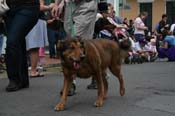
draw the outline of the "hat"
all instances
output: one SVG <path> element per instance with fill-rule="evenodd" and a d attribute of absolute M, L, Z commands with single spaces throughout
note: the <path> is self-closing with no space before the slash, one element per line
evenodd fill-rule
<path fill-rule="evenodd" d="M 147 44 L 147 41 L 145 39 L 141 39 L 140 38 L 139 43 L 142 43 Z"/>
<path fill-rule="evenodd" d="M 99 12 L 108 12 L 108 6 L 107 2 L 101 2 L 99 3 L 98 4 L 98 8 Z"/>

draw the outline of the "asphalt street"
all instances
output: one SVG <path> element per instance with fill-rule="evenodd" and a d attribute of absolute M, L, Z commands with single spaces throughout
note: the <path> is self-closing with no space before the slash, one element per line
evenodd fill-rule
<path fill-rule="evenodd" d="M 59 92 L 61 90 L 63 83 L 63 76 L 59 69 L 55 68 L 49 69 L 44 78 L 30 78 L 30 88 L 21 90 L 16 92 L 6 93 L 5 88 L 8 83 L 8 79 L 2 76 L 6 75 L 0 75 L 0 116 L 175 116 L 175 62 L 158 61 L 153 63 L 136 64 L 128 65 L 122 65 L 122 71 L 124 76 L 126 91 L 124 98 L 119 95 L 119 84 L 117 79 L 113 75 L 109 73 L 110 77 L 108 80 L 109 84 L 109 90 L 107 99 L 104 102 L 103 106 L 99 108 L 94 107 L 93 105 L 97 97 L 97 90 L 87 90 L 86 87 L 90 82 L 90 79 L 77 79 L 77 93 L 74 97 L 69 97 L 66 107 L 64 111 L 56 112 L 54 111 L 54 107 L 59 100 L 60 99 Z"/>

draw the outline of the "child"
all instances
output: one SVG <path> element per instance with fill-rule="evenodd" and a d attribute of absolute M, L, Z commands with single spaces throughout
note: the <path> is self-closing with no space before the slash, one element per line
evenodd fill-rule
<path fill-rule="evenodd" d="M 149 57 L 149 61 L 153 61 L 152 62 L 156 60 L 157 56 L 156 42 L 156 38 L 154 36 L 153 40 L 152 38 L 148 44 Z"/>

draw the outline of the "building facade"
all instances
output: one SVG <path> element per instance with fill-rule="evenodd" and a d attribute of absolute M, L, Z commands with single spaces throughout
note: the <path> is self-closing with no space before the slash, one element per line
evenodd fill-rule
<path fill-rule="evenodd" d="M 123 5 L 120 5 L 119 15 L 123 18 L 127 17 L 129 19 L 133 19 L 137 17 L 140 12 L 144 11 L 148 12 L 149 15 L 146 21 L 146 25 L 151 29 L 153 30 L 154 29 L 156 24 L 161 20 L 162 14 L 167 14 L 168 16 L 168 23 L 170 24 L 175 23 L 175 0 L 126 0 L 126 3 L 131 7 L 126 9 L 121 7 Z"/>

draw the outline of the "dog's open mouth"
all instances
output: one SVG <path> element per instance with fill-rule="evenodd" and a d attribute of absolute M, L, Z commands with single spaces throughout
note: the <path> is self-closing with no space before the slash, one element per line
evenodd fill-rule
<path fill-rule="evenodd" d="M 76 70 L 80 68 L 80 62 L 76 61 L 73 62 L 74 69 L 76 69 Z"/>

